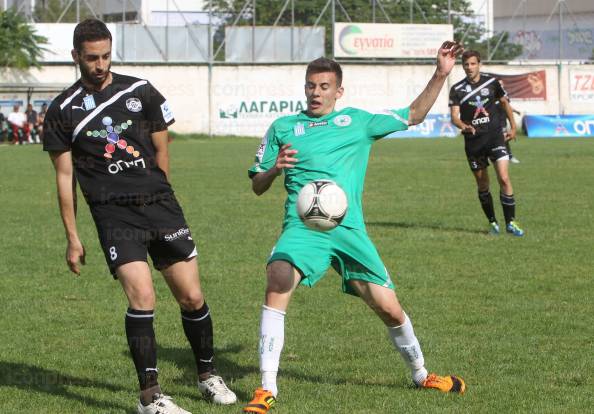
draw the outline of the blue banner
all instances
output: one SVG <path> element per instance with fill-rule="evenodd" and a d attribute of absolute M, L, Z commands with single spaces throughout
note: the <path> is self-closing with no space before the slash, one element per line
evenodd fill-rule
<path fill-rule="evenodd" d="M 18 105 L 22 108 L 25 102 L 21 99 L 0 99 L 0 108 L 4 107 L 8 107 L 12 112 L 12 109 L 14 105 Z"/>
<path fill-rule="evenodd" d="M 524 117 L 523 121 L 529 138 L 545 138 L 568 137 L 594 137 L 594 115 L 528 115 Z"/>
<path fill-rule="evenodd" d="M 447 115 L 441 115 L 429 114 L 421 124 L 412 126 L 407 130 L 393 133 L 387 136 L 386 138 L 429 138 L 448 137 L 452 138 L 457 136 L 459 133 L 458 129 L 451 123 L 449 114 Z"/>

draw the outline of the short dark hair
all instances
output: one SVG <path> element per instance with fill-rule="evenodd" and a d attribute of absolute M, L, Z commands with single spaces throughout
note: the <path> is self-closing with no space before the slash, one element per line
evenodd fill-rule
<path fill-rule="evenodd" d="M 464 62 L 472 57 L 476 57 L 479 63 L 481 61 L 481 57 L 479 52 L 475 50 L 467 50 L 463 52 L 462 56 L 462 60 L 463 64 Z"/>
<path fill-rule="evenodd" d="M 337 86 L 340 87 L 342 82 L 342 70 L 340 64 L 333 60 L 324 57 L 320 57 L 310 62 L 307 67 L 306 73 L 306 77 L 312 74 L 320 73 L 329 72 L 335 73 L 337 82 Z"/>
<path fill-rule="evenodd" d="M 112 36 L 105 23 L 97 19 L 86 19 L 78 24 L 75 28 L 73 38 L 73 46 L 75 50 L 80 51 L 82 48 L 82 43 L 88 41 L 94 41 L 108 39 L 112 42 Z"/>

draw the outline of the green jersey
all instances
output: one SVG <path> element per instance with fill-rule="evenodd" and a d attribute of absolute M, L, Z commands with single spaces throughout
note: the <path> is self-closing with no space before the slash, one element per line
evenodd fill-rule
<path fill-rule="evenodd" d="M 287 143 L 292 144 L 291 149 L 297 150 L 295 167 L 285 169 L 284 185 L 288 195 L 285 205 L 285 213 L 284 226 L 299 219 L 296 209 L 297 194 L 303 186 L 309 182 L 320 179 L 328 179 L 337 183 L 347 193 L 348 203 L 348 212 L 341 225 L 348 227 L 361 229 L 365 228 L 362 211 L 362 197 L 364 182 L 371 146 L 376 140 L 396 131 L 406 130 L 408 126 L 409 107 L 398 110 L 389 110 L 379 113 L 371 113 L 357 108 L 347 108 L 316 118 L 310 117 L 304 112 L 280 118 L 274 121 L 264 137 L 256 155 L 256 162 L 249 170 L 250 177 L 260 172 L 264 172 L 274 167 L 280 148 Z"/>

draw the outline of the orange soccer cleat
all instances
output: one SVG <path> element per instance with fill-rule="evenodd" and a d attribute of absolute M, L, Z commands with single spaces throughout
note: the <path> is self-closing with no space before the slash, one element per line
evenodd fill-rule
<path fill-rule="evenodd" d="M 466 387 L 465 383 L 463 379 L 457 376 L 439 376 L 433 373 L 430 373 L 420 386 L 422 388 L 434 388 L 439 390 L 443 392 L 448 392 L 464 394 Z"/>
<path fill-rule="evenodd" d="M 243 412 L 249 413 L 264 414 L 268 413 L 268 412 L 276 402 L 276 399 L 272 393 L 260 387 L 255 390 L 253 399 L 243 408 Z"/>

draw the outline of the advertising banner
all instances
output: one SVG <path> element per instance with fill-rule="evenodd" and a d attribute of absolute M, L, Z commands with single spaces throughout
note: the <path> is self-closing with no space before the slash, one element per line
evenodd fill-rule
<path fill-rule="evenodd" d="M 453 26 L 446 24 L 385 24 L 363 23 L 336 23 L 334 34 L 334 51 L 335 57 L 349 58 L 435 58 L 438 49 L 444 41 L 453 39 Z"/>
<path fill-rule="evenodd" d="M 389 135 L 385 138 L 430 138 L 447 137 L 451 138 L 456 137 L 459 133 L 458 129 L 452 124 L 449 115 L 435 114 L 429 114 L 424 121 L 420 124 L 412 126 L 406 131 L 401 131 Z"/>
<path fill-rule="evenodd" d="M 528 138 L 547 138 L 570 137 L 594 137 L 594 115 L 528 115 L 523 118 L 527 131 Z"/>
<path fill-rule="evenodd" d="M 569 73 L 570 79 L 569 83 L 570 91 L 570 100 L 572 101 L 588 103 L 594 103 L 594 69 L 571 69 Z"/>
<path fill-rule="evenodd" d="M 542 101 L 546 100 L 546 70 L 541 70 L 522 74 L 508 75 L 504 75 L 493 73 L 489 74 L 500 80 L 503 86 L 511 100 L 525 100 Z"/>

